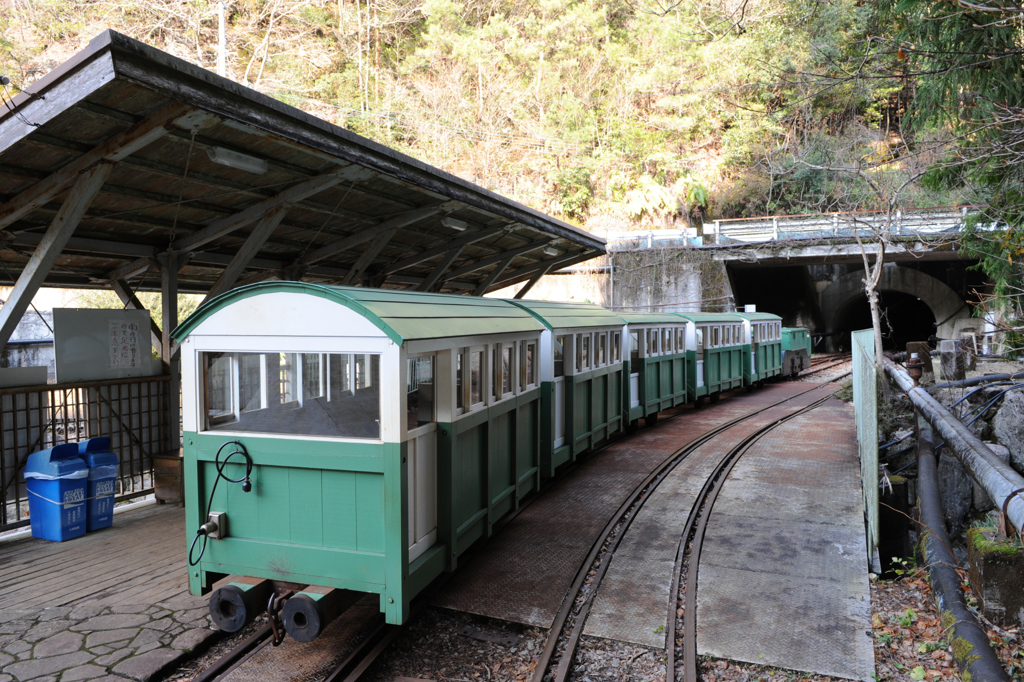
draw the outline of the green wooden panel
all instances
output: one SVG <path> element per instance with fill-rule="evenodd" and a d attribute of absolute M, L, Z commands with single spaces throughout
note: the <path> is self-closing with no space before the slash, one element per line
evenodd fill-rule
<path fill-rule="evenodd" d="M 351 471 L 383 472 L 383 458 L 386 443 L 374 442 L 323 440 L 303 440 L 257 435 L 244 435 L 236 437 L 244 445 L 256 466 L 266 465 L 293 468 L 325 469 Z M 186 447 L 194 446 L 195 457 L 200 461 L 213 462 L 217 451 L 225 442 L 234 438 L 213 432 L 199 433 L 187 432 L 183 441 Z M 240 461 L 237 456 L 230 461 Z"/>
<path fill-rule="evenodd" d="M 322 491 L 322 474 L 321 470 L 289 469 L 288 478 L 290 505 L 287 510 L 289 520 L 291 542 L 304 545 L 323 546 L 323 498 L 317 493 Z"/>
<path fill-rule="evenodd" d="M 260 473 L 259 488 L 254 490 L 259 499 L 258 511 L 259 525 L 259 540 L 271 542 L 289 542 L 291 538 L 289 525 L 288 512 L 290 501 L 289 470 L 282 467 L 260 467 Z M 229 520 L 232 511 L 228 508 Z"/>
<path fill-rule="evenodd" d="M 514 484 L 515 480 L 514 447 L 515 442 L 513 428 L 514 424 L 513 413 L 507 411 L 492 418 L 489 426 L 490 430 L 490 446 L 488 452 L 488 467 L 489 499 L 493 500 L 498 494 Z"/>
<path fill-rule="evenodd" d="M 359 551 L 376 552 L 383 552 L 385 548 L 385 518 L 384 491 L 385 477 L 381 475 L 361 473 L 355 474 L 356 530 L 357 535 L 356 546 Z"/>
<path fill-rule="evenodd" d="M 201 564 L 204 571 L 242 575 L 325 586 L 351 587 L 365 591 L 379 591 L 384 587 L 385 563 L 383 554 L 366 553 L 235 538 L 230 537 L 223 540 L 210 542 Z"/>
<path fill-rule="evenodd" d="M 321 482 L 324 526 L 323 533 L 323 542 L 325 546 L 353 550 L 357 549 L 356 496 L 356 474 L 352 472 L 323 471 Z"/>
<path fill-rule="evenodd" d="M 516 416 L 516 478 L 521 477 L 526 472 L 539 464 L 539 445 L 537 415 L 541 404 L 535 400 L 519 407 Z"/>
<path fill-rule="evenodd" d="M 487 455 L 487 424 L 484 423 L 457 435 L 455 451 L 453 453 L 453 524 L 457 528 L 482 509 L 486 509 L 486 484 L 484 463 Z"/>

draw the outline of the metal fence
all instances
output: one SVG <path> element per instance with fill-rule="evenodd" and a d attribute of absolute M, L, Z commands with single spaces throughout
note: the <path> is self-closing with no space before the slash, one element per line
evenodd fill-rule
<path fill-rule="evenodd" d="M 874 361 L 874 333 L 872 329 L 852 332 L 853 392 L 859 456 L 860 460 L 867 531 L 867 548 L 870 559 L 877 547 L 879 535 L 879 496 L 877 386 L 878 377 Z"/>
<path fill-rule="evenodd" d="M 151 493 L 154 485 L 152 456 L 162 454 L 169 435 L 168 402 L 169 376 L 138 378 L 0 389 L 0 532 L 29 524 L 29 508 L 23 473 L 27 457 L 34 452 L 68 442 L 75 442 L 98 436 L 110 436 L 112 451 L 118 454 L 120 462 L 116 499 L 120 500 Z"/>
<path fill-rule="evenodd" d="M 852 239 L 855 233 L 862 236 L 869 235 L 876 230 L 883 230 L 894 236 L 954 234 L 961 230 L 967 216 L 978 213 L 981 208 L 972 206 L 951 207 L 899 210 L 892 214 L 882 211 L 867 211 L 787 216 L 772 216 L 719 220 L 704 224 L 700 235 L 696 228 L 669 229 L 611 233 L 606 236 L 609 251 L 628 251 L 645 249 L 714 246 L 787 240 Z M 996 225 L 983 225 L 980 229 L 994 229 Z"/>

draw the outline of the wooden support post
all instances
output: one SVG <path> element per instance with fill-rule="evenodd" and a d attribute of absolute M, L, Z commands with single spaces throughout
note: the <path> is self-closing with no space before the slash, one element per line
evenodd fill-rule
<path fill-rule="evenodd" d="M 464 250 L 465 246 L 459 246 L 448 253 L 438 264 L 431 273 L 417 288 L 418 291 L 431 291 L 435 284 Z"/>
<path fill-rule="evenodd" d="M 111 172 L 112 164 L 102 163 L 80 175 L 66 197 L 63 204 L 15 284 L 7 302 L 0 311 L 0 351 L 4 348 L 38 290 L 47 276 L 96 195 Z"/>
<path fill-rule="evenodd" d="M 233 288 L 247 266 L 257 254 L 284 218 L 291 206 L 286 204 L 270 211 L 258 222 L 242 246 L 214 284 L 204 299 L 204 303 L 212 298 Z"/>
<path fill-rule="evenodd" d="M 162 324 L 161 355 L 171 377 L 168 388 L 169 393 L 167 406 L 168 438 L 166 445 L 166 452 L 176 454 L 180 447 L 180 398 L 181 382 L 179 357 L 175 352 L 171 335 L 178 323 L 177 297 L 178 291 L 178 275 L 179 259 L 177 254 L 161 254 L 157 257 L 161 266 Z"/>
<path fill-rule="evenodd" d="M 368 246 L 342 280 L 342 285 L 357 285 L 360 278 L 372 262 L 391 239 L 397 231 L 397 226 L 379 235 L 372 244 Z"/>
<path fill-rule="evenodd" d="M 515 294 L 514 299 L 522 299 L 539 280 L 551 270 L 554 265 L 554 262 L 546 267 L 539 270 L 537 272 L 526 284 L 520 291 Z"/>
<path fill-rule="evenodd" d="M 145 307 L 137 297 L 129 285 L 125 280 L 113 280 L 112 287 L 126 307 L 132 309 L 145 309 Z M 158 326 L 150 315 L 150 322 L 151 342 L 153 348 L 159 350 L 162 348 L 162 334 Z"/>

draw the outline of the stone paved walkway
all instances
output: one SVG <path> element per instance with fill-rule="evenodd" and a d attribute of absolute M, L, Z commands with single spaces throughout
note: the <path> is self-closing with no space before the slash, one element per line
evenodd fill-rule
<path fill-rule="evenodd" d="M 113 528 L 91 536 L 119 546 L 115 559 L 118 569 L 106 566 L 83 572 L 81 567 L 89 553 L 78 551 L 58 559 L 78 542 L 54 543 L 30 539 L 0 544 L 0 627 L 0 682 L 32 680 L 36 682 L 115 681 L 145 681 L 183 660 L 218 636 L 210 621 L 205 598 L 191 596 L 184 589 L 186 574 L 184 542 L 183 510 L 171 507 L 154 507 L 117 516 Z M 162 586 L 148 592 L 131 592 L 132 598 L 142 603 L 124 603 L 113 595 L 97 592 L 116 572 L 120 586 L 146 580 L 145 575 L 180 575 L 181 580 L 155 580 Z M 33 586 L 31 578 L 46 573 L 60 578 L 47 594 L 34 593 L 30 604 L 18 596 L 45 588 L 41 585 Z M 154 552 L 154 545 L 167 539 L 168 526 L 181 526 L 172 536 L 180 551 Z M 59 567 L 42 569 L 50 558 L 60 562 Z M 168 582 L 183 586 L 169 591 Z M 24 572 L 25 567 L 38 569 L 29 575 Z M 150 542 L 133 541 L 149 535 Z"/>

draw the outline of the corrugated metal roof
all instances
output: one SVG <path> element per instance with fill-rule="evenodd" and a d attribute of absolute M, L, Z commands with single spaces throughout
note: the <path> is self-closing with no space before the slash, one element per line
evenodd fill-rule
<path fill-rule="evenodd" d="M 633 312 L 620 311 L 616 313 L 630 324 L 680 324 L 684 322 L 675 314 L 669 313 Z"/>
<path fill-rule="evenodd" d="M 249 297 L 278 292 L 295 292 L 328 299 L 355 310 L 376 325 L 397 343 L 409 340 L 541 331 L 545 328 L 533 315 L 503 299 L 471 297 L 445 294 L 410 292 L 292 282 L 270 282 L 239 287 L 204 304 L 172 333 L 179 342 L 204 320 L 234 302 Z M 316 335 L 315 320 L 310 320 L 309 327 L 302 332 Z"/>
<path fill-rule="evenodd" d="M 587 303 L 519 300 L 508 301 L 528 312 L 543 323 L 549 329 L 560 329 L 623 326 L 625 321 L 618 315 L 598 305 Z"/>
<path fill-rule="evenodd" d="M 82 51 L 14 98 L 14 111 L 0 106 L 0 261 L 0 284 L 7 284 L 24 268 L 77 181 L 102 165 L 112 168 L 45 281 L 54 286 L 108 286 L 119 279 L 132 289 L 159 289 L 161 263 L 175 255 L 180 291 L 207 293 L 230 268 L 240 267 L 232 285 L 275 279 L 476 294 L 532 279 L 546 271 L 585 261 L 604 252 L 603 239 L 115 32 L 106 31 Z M 238 153 L 267 167 L 260 173 L 215 162 L 220 150 Z"/>

